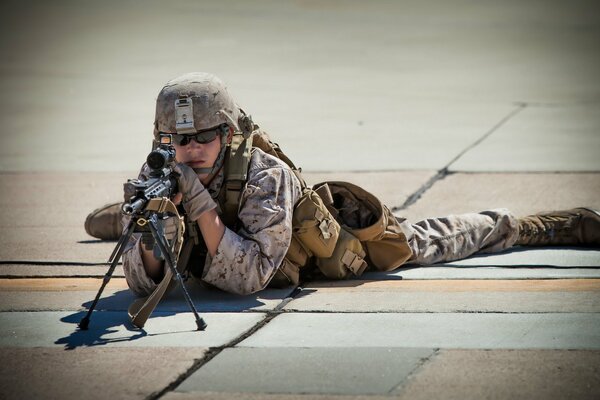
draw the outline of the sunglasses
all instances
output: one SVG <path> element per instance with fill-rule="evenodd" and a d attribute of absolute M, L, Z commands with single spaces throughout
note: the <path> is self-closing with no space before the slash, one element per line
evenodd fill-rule
<path fill-rule="evenodd" d="M 227 125 L 221 126 L 212 129 L 199 132 L 195 134 L 172 134 L 173 142 L 180 146 L 186 146 L 193 140 L 200 144 L 206 144 L 211 142 L 215 140 L 218 135 L 227 131 Z"/>

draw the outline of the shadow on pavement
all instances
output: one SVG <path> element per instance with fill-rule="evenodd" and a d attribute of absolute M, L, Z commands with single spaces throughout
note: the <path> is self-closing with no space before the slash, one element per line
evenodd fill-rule
<path fill-rule="evenodd" d="M 88 330 L 80 330 L 77 325 L 84 316 L 86 315 L 87 311 L 80 311 L 61 318 L 61 322 L 73 324 L 73 332 L 67 336 L 56 340 L 54 344 L 64 344 L 65 350 L 72 350 L 78 347 L 89 347 L 105 345 L 112 343 L 133 341 L 139 339 L 148 335 L 146 331 L 134 327 L 130 322 L 126 312 L 120 313 L 101 311 L 95 311 L 93 312 Z M 126 330 L 132 332 L 132 336 L 128 337 L 109 338 L 104 336 L 112 334 L 117 334 L 121 325 L 125 326 Z"/>
<path fill-rule="evenodd" d="M 77 325 L 86 314 L 94 298 L 82 304 L 85 310 L 76 312 L 61 319 L 63 323 L 73 324 L 73 331 L 68 336 L 57 339 L 54 343 L 64 345 L 66 350 L 82 347 L 100 346 L 120 342 L 130 342 L 148 336 L 164 335 L 169 333 L 149 334 L 145 331 L 136 327 L 130 322 L 127 311 L 129 304 L 137 298 L 130 290 L 120 290 L 99 300 L 95 309 L 91 316 L 89 328 L 85 331 L 79 329 Z M 265 311 L 275 308 L 293 289 L 269 289 L 255 294 L 243 296 L 227 293 L 220 290 L 188 281 L 186 285 L 195 306 L 200 314 L 208 312 L 228 312 Z M 191 312 L 179 288 L 172 290 L 159 304 L 149 319 Z"/>

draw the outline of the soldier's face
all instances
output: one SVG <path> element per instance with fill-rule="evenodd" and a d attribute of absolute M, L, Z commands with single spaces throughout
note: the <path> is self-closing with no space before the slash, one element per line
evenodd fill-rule
<path fill-rule="evenodd" d="M 175 143 L 174 145 L 176 152 L 176 157 L 177 161 L 185 164 L 193 168 L 211 168 L 217 160 L 220 150 L 221 143 L 219 134 L 215 139 L 208 143 L 201 144 L 192 139 L 187 145 L 181 146 Z"/>

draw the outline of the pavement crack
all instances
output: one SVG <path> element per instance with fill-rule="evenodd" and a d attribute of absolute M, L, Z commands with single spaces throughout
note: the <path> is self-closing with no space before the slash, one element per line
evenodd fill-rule
<path fill-rule="evenodd" d="M 405 202 L 400 206 L 395 206 L 391 208 L 392 213 L 404 210 L 419 200 L 425 192 L 427 192 L 434 184 L 443 179 L 450 174 L 449 170 L 450 166 L 460 159 L 466 153 L 480 144 L 491 135 L 522 111 L 529 105 L 523 102 L 516 103 L 516 108 L 511 111 L 490 129 L 474 142 L 465 148 L 442 168 L 431 178 L 424 184 L 407 198 Z"/>
<path fill-rule="evenodd" d="M 447 169 L 453 164 L 457 161 L 465 154 L 472 149 L 476 147 L 495 132 L 497 131 L 510 120 L 521 112 L 528 107 L 528 104 L 520 102 L 521 103 L 516 103 L 516 108 L 513 110 L 503 118 L 495 125 L 482 136 L 470 145 L 464 149 L 443 168 Z"/>
<path fill-rule="evenodd" d="M 146 398 L 148 400 L 157 400 L 169 392 L 175 389 L 190 376 L 221 353 L 223 350 L 234 347 L 261 329 L 277 316 L 283 313 L 282 308 L 291 301 L 295 296 L 301 292 L 302 287 L 297 287 L 272 310 L 267 311 L 265 318 L 260 321 L 239 336 L 228 343 L 222 346 L 213 347 L 209 348 L 203 357 L 195 361 L 191 367 L 177 378 L 161 391 L 153 393 Z"/>
<path fill-rule="evenodd" d="M 445 178 L 449 173 L 446 167 L 440 170 L 416 191 L 409 196 L 404 203 L 400 206 L 395 206 L 390 209 L 393 212 L 404 210 L 419 200 L 425 192 L 429 190 L 434 184 L 441 180 Z"/>
<path fill-rule="evenodd" d="M 435 348 L 427 357 L 421 358 L 412 371 L 386 394 L 391 395 L 397 395 L 401 390 L 408 382 L 410 380 L 422 370 L 426 364 L 438 355 L 440 351 L 440 348 Z"/>

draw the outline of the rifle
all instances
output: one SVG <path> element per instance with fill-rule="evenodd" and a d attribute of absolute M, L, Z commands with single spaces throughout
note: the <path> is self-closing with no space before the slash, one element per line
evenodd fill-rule
<path fill-rule="evenodd" d="M 175 152 L 171 135 L 160 134 L 160 144 L 147 156 L 147 164 L 150 169 L 149 179 L 130 179 L 124 185 L 126 196 L 130 200 L 122 205 L 122 212 L 131 217 L 108 261 L 110 266 L 103 279 L 102 284 L 94 300 L 87 313 L 81 320 L 78 326 L 82 330 L 87 330 L 92 313 L 104 289 L 110 280 L 118 262 L 133 232 L 150 232 L 157 244 L 161 254 L 169 268 L 172 275 L 179 284 L 186 300 L 195 317 L 198 330 L 204 330 L 207 326 L 205 322 L 198 314 L 177 268 L 177 260 L 167 240 L 163 234 L 158 221 L 169 215 L 178 215 L 176 208 L 169 199 L 174 192 L 177 184 L 176 175 L 172 168 L 175 158 Z"/>

